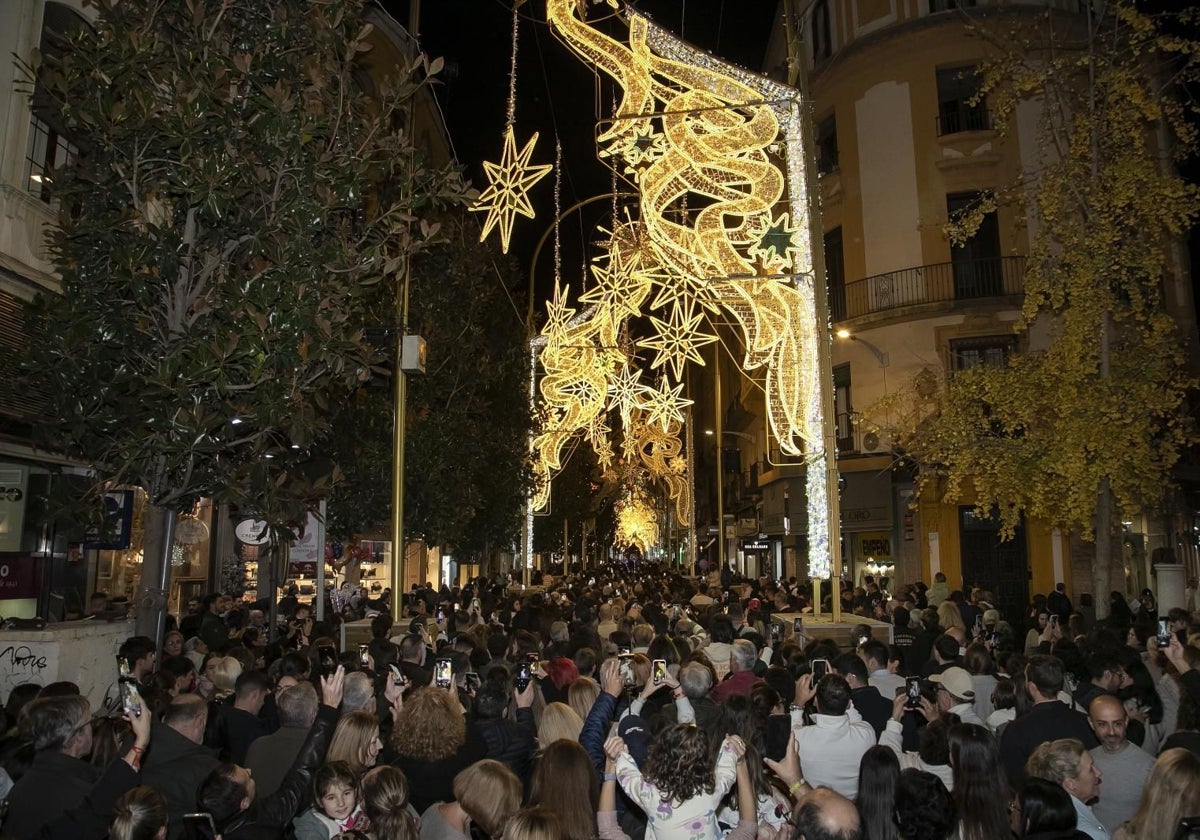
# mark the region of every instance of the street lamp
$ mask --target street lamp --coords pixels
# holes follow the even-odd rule
[[[875,357],[879,363],[880,367],[887,368],[890,364],[890,359],[888,354],[870,341],[853,334],[848,330],[843,328],[836,331],[836,336],[841,339],[845,339],[858,342],[866,347]]]

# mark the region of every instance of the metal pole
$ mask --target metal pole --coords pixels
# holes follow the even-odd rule
[[[396,302],[400,330],[395,337],[395,369],[397,378],[394,403],[394,424],[392,477],[392,507],[391,528],[392,544],[391,565],[392,601],[391,606],[393,618],[398,619],[402,616],[405,578],[404,505],[404,457],[406,438],[406,376],[400,366],[400,361],[403,338],[408,328],[409,297],[411,274],[411,258],[405,253],[401,289]],[[418,42],[420,15],[420,0],[411,0],[409,13],[408,32],[413,44]],[[410,98],[407,106],[408,114],[407,125],[411,131],[414,104]],[[408,173],[411,181],[415,144],[408,160]]]
[[[723,575],[726,567],[726,557],[723,484],[724,480],[723,465],[723,449],[722,444],[723,430],[722,380],[721,375],[720,352],[714,351],[715,388],[714,386],[715,415],[716,469],[717,473],[718,563],[719,572]]]

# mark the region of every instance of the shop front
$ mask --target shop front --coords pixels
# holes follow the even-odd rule
[[[844,482],[841,499],[841,511],[844,554],[844,565],[856,586],[864,586],[869,576],[884,589],[890,589],[895,577],[896,559],[891,471],[870,470],[861,472],[842,472]]]

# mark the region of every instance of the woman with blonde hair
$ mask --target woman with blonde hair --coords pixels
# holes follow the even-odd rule
[[[1160,754],[1145,783],[1139,808],[1134,817],[1120,826],[1113,836],[1113,840],[1155,840],[1175,837],[1182,819],[1200,814],[1200,758],[1187,749],[1173,748]]]
[[[131,788],[119,798],[114,807],[114,819],[108,835],[113,840],[166,840],[168,816],[166,800],[157,789],[146,785]]]
[[[467,840],[482,833],[488,837],[500,837],[508,820],[521,807],[522,785],[517,776],[501,762],[485,758],[458,773],[453,782],[454,801],[433,805],[423,813],[420,823],[420,840]]]
[[[213,694],[210,699],[220,701],[233,695],[237,679],[241,675],[243,668],[242,663],[234,657],[212,656],[206,664],[204,670],[204,675],[213,686]]]
[[[339,721],[331,739],[326,758],[326,762],[345,761],[358,776],[375,766],[382,743],[380,739],[379,723],[376,715],[366,711],[354,711],[342,717]]]
[[[964,631],[967,629],[962,618],[961,612],[957,604],[948,599],[939,604],[937,608],[938,620],[939,625],[945,630],[956,627]]]
[[[555,741],[562,739],[574,741],[578,741],[583,725],[583,718],[569,705],[559,702],[554,702],[546,705],[542,713],[538,727],[537,736],[538,743],[544,748]]]
[[[586,719],[600,693],[600,687],[597,681],[589,677],[581,677],[571,684],[568,690],[568,704],[582,720]]]
[[[565,830],[558,816],[551,810],[541,807],[532,807],[519,811],[511,817],[504,831],[504,840],[572,840]]]
[[[395,767],[385,766],[372,769],[361,780],[361,806],[369,821],[370,836],[375,840],[418,840],[417,820],[411,811],[409,783],[404,773]]]
[[[446,802],[453,799],[453,780],[461,770],[486,757],[487,747],[476,726],[467,727],[455,688],[452,684],[449,690],[431,686],[419,688],[406,694],[403,704],[396,716],[391,738],[391,745],[395,753],[392,763],[405,773],[411,786],[411,801],[418,814],[423,812],[436,802]]]

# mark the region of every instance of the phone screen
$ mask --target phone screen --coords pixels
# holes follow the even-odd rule
[[[811,668],[812,676],[814,685],[829,673],[829,664],[828,660],[822,659],[817,659],[812,661]]]
[[[1170,621],[1166,618],[1158,618],[1157,646],[1161,648],[1169,647],[1171,638]]]
[[[527,663],[523,663],[518,667],[515,679],[515,686],[518,692],[524,692],[531,682],[532,676],[531,666]]]
[[[127,678],[131,676],[131,671],[128,662],[125,657],[119,654],[115,656],[118,667],[118,678]]]
[[[481,607],[480,602],[481,601],[477,598],[471,600],[471,611],[479,612]]]
[[[1056,614],[1050,614],[1049,619],[1049,624],[1054,625],[1058,625],[1059,621],[1059,616]]]
[[[140,717],[142,713],[142,705],[140,694],[134,681],[130,678],[123,678],[119,680],[119,685],[122,701],[123,710],[132,714],[136,717]]]
[[[913,708],[918,707],[920,702],[921,694],[920,678],[914,677],[906,678],[906,691],[907,699],[906,706]]]
[[[467,672],[465,675],[465,685],[468,691],[473,692],[477,691],[481,685],[481,676],[476,672]]]
[[[802,633],[803,627],[803,621],[801,617],[796,617],[793,621],[793,631],[796,635]]]
[[[320,668],[323,674],[329,675],[334,673],[337,668],[337,651],[333,646],[323,645],[318,648],[318,656]]]
[[[396,665],[388,665],[392,675],[392,681],[395,686],[403,686],[407,684],[408,680],[399,669]]]
[[[667,671],[667,664],[665,660],[657,659],[652,662],[652,679],[655,684],[660,684],[665,678]]]
[[[448,688],[451,684],[453,679],[452,664],[449,659],[442,659],[436,661],[435,668],[435,685],[442,688]]]
[[[370,668],[370,656],[368,650],[368,645],[360,644],[359,647],[359,663],[362,668]]]
[[[631,654],[624,653],[619,655],[619,666],[623,681],[625,686],[634,686],[636,678],[633,667],[633,659]]]

